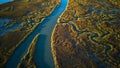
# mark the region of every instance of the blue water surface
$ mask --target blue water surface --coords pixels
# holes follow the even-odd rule
[[[37,34],[40,34],[40,38],[39,36],[37,43],[36,44],[35,50],[34,57],[33,59],[36,64],[37,68],[55,68],[53,59],[51,51],[51,35],[55,25],[57,24],[57,21],[58,19],[65,9],[67,5],[68,1],[69,0],[61,0],[61,2],[59,6],[55,8],[52,14],[46,17],[44,21],[35,28],[37,29],[33,30],[33,31],[21,44],[17,47],[15,51],[6,64],[6,67],[4,68],[17,68],[18,63],[20,63],[21,59],[25,54],[28,50],[30,44],[34,38]]]
[[[14,0],[0,0],[0,4],[1,4],[13,1]]]

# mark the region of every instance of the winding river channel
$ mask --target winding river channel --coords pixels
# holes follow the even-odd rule
[[[54,65],[54,63],[51,51],[51,38],[52,32],[54,27],[57,22],[57,21],[60,16],[64,11],[66,8],[68,1],[69,0],[61,0],[61,2],[59,6],[55,8],[51,15],[47,16],[46,19],[41,23],[43,24],[39,24],[35,30],[19,45],[13,54],[8,61],[6,65],[6,68],[17,68],[18,62],[19,64],[22,57],[23,57],[28,50],[29,46],[33,39],[37,34],[41,34],[40,35],[37,42],[34,55],[34,60],[36,64],[37,68],[52,68],[56,67]]]

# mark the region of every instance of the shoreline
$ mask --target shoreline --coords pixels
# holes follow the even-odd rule
[[[30,63],[31,65],[32,64],[34,68],[36,68],[36,64],[34,62],[33,58],[35,50],[36,44],[37,40],[38,42],[38,37],[40,36],[39,32],[33,39],[31,43],[28,48],[27,53],[25,53],[25,55],[21,58],[20,62],[17,66],[17,68],[20,68],[21,65],[24,64],[24,61],[28,61],[29,62],[25,62],[28,64],[28,67]],[[27,58],[28,54],[30,56],[31,57]],[[31,61],[32,61],[32,62],[31,63]]]
[[[36,29],[39,25],[41,25],[41,23],[43,23],[43,22],[46,19],[47,16],[51,15],[53,11],[55,10],[55,8],[59,6],[60,1],[58,4],[55,5],[55,7],[50,12],[49,14],[43,17],[42,20],[39,23],[37,23],[33,26],[33,28],[26,31],[27,34],[24,36],[22,40],[20,40],[18,44],[16,44],[14,48],[10,49],[10,51],[13,51],[14,50],[15,51],[17,49],[17,47],[19,47],[20,44],[21,44],[22,42],[24,42],[25,39],[32,33],[34,29]],[[10,57],[14,54],[14,51],[8,59],[6,60],[4,65],[6,65],[10,59]],[[27,33],[28,32],[28,33]]]
[[[61,22],[59,21],[62,16],[67,9],[69,4],[69,0],[68,1],[68,2],[65,9],[61,15],[59,17],[57,21],[57,24],[56,25]]]
[[[52,53],[55,66],[55,68],[59,68],[58,62],[57,61],[56,52],[54,48],[54,35],[55,29],[57,25],[55,25],[55,26],[52,33],[51,40],[51,51]]]
[[[60,24],[59,20],[67,9],[69,2],[69,0],[68,1],[65,9],[59,17],[55,26],[52,32],[51,39],[51,50],[54,62],[55,66],[55,68],[60,68],[57,60],[55,48],[54,50],[54,33],[58,24],[59,22]]]
[[[10,49],[9,48],[10,56],[5,56],[5,60],[3,66],[4,66],[8,63],[12,56],[15,52],[21,43],[24,42],[25,39],[30,35],[31,35],[31,34],[34,30],[35,29],[40,25],[42,24],[40,23],[44,23],[43,22],[47,16],[51,15],[53,11],[54,11],[56,7],[58,7],[60,2],[59,2],[55,5],[53,6],[55,7],[51,9],[49,13],[46,13],[48,14],[44,16],[41,21],[35,24],[31,29],[24,31],[26,33],[22,38],[21,36],[21,40],[16,44],[15,45],[15,46]],[[24,55],[24,54],[23,53],[23,55]]]
[[[31,34],[33,30],[45,20],[45,18],[43,18],[40,23],[37,23],[33,28],[28,31],[25,32],[28,32],[18,44],[16,44],[14,48],[10,49],[10,51],[11,51],[15,50],[14,51],[18,48],[16,47],[19,47],[20,44]],[[6,65],[10,58],[14,52],[13,52],[9,58],[5,61],[5,65]]]

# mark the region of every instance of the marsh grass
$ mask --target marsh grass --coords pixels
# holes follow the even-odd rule
[[[54,29],[52,37],[52,49],[56,64],[56,67],[63,68],[82,68],[80,67],[87,68],[89,67],[94,68],[100,67],[103,68],[110,67],[114,68],[118,67],[119,68],[120,60],[119,53],[117,52],[120,52],[120,28],[119,30],[120,19],[119,21],[120,15],[119,17],[120,11],[119,12],[120,6],[120,4],[119,6],[120,1],[106,0],[100,0],[102,1],[96,0],[69,0],[69,3],[67,8],[61,17],[60,17],[58,22],[59,22]],[[71,24],[75,26],[76,29],[72,29]]]
[[[42,23],[42,22],[45,18],[47,16],[51,14],[55,7],[59,5],[59,0],[55,1],[57,0],[49,0],[51,1],[43,0],[29,0],[29,2],[27,1],[19,0],[15,0],[15,1],[0,5],[0,17],[3,18],[7,18],[11,20],[12,24],[10,24],[11,26],[17,23],[17,21],[21,20],[20,21],[20,22],[19,26],[23,28],[18,28],[12,31],[13,32],[8,32],[2,36],[0,36],[0,67],[3,68],[8,60],[15,50],[19,45],[20,43],[24,41],[24,40],[38,25],[38,24]],[[45,7],[47,8],[41,8],[38,6]],[[43,6],[40,5],[43,4]],[[21,29],[24,28],[24,30]],[[38,4],[37,6],[35,5]],[[7,24],[6,26],[8,26]]]

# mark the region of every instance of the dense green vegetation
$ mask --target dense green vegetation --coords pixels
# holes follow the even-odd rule
[[[59,24],[57,24],[53,32],[52,39],[52,49],[56,66],[56,67],[63,68],[104,68],[119,68],[120,66],[120,1],[118,0],[69,0],[69,2],[68,6],[66,10],[63,14],[59,20]]]
[[[51,14],[55,7],[59,5],[60,0],[48,0],[50,1],[46,0],[13,0],[15,1],[11,2],[0,5],[0,18],[3,19],[9,19],[10,21],[9,25],[8,23],[7,25],[4,21],[3,23],[5,24],[1,27],[0,28],[5,27],[14,27],[12,26],[18,24],[19,21],[19,27],[18,27],[11,32],[8,32],[1,36],[0,37],[0,68],[4,68],[3,67],[16,48],[32,31],[36,28],[38,24],[42,23],[42,22],[45,18],[47,16]]]

